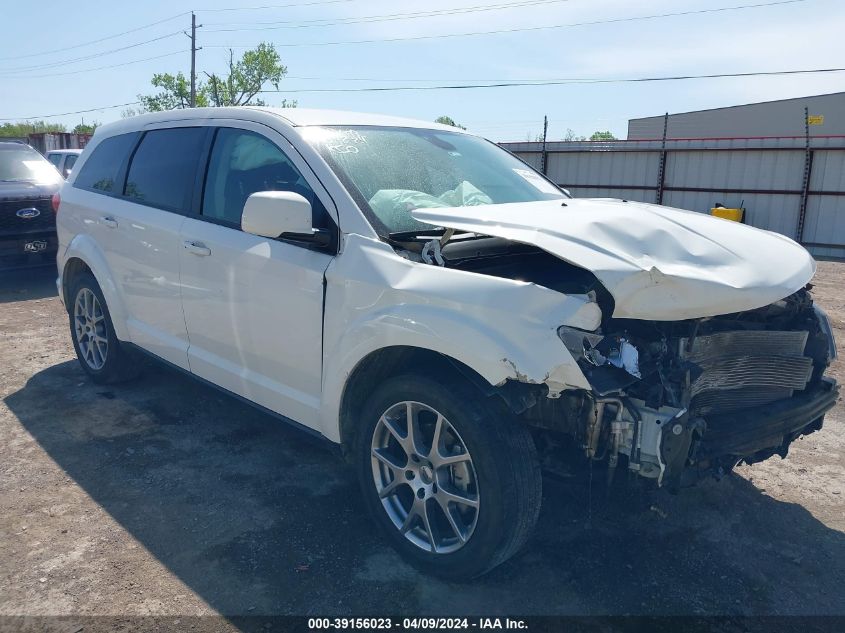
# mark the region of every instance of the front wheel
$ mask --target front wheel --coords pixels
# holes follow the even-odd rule
[[[424,376],[406,375],[389,379],[378,388],[365,404],[356,450],[360,482],[369,510],[403,557],[427,571],[450,578],[471,578],[486,572],[513,555],[527,540],[538,516],[541,499],[541,475],[535,448],[529,432],[497,401],[486,397],[470,384],[445,384]]]

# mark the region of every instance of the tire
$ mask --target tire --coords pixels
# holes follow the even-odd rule
[[[96,384],[107,384],[129,380],[140,373],[138,363],[116,337],[113,325],[104,296],[95,278],[87,272],[77,276],[71,281],[69,289],[68,313],[71,336],[78,360],[84,371]]]
[[[542,488],[540,466],[532,436],[497,399],[486,397],[463,379],[448,382],[412,374],[393,377],[378,387],[365,403],[355,441],[354,454],[359,481],[368,511],[404,559],[427,572],[451,579],[470,579],[485,573],[514,555],[528,540],[540,512]],[[408,439],[407,426],[408,410],[416,432],[412,444]],[[431,448],[439,425],[441,438],[436,452]],[[422,510],[426,510],[428,522],[423,519]]]

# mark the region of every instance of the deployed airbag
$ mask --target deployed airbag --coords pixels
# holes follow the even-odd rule
[[[383,189],[376,192],[369,201],[369,205],[377,217],[386,225],[398,231],[431,230],[431,225],[416,220],[411,217],[410,211],[422,208],[443,208],[484,205],[492,204],[492,199],[469,182],[463,181],[455,189],[449,190],[440,195],[436,196],[419,191],[407,189]]]

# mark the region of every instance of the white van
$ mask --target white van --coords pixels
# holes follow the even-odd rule
[[[838,387],[823,373],[836,352],[829,323],[809,294],[816,263],[802,247],[785,237],[706,215],[627,201],[576,199],[497,145],[461,130],[421,121],[343,112],[249,107],[183,110],[139,116],[98,128],[57,199],[59,292],[68,310],[73,341],[83,369],[98,383],[127,379],[138,371],[133,352],[142,351],[340,445],[355,469],[370,513],[403,555],[423,568],[451,577],[477,576],[510,557],[525,543],[541,509],[541,466],[564,470],[589,461],[606,469],[608,482],[623,468],[671,489],[777,454],[785,456],[793,439],[821,428],[824,415],[836,402]]]

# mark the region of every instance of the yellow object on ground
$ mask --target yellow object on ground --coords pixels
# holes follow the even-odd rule
[[[743,222],[744,208],[732,208],[716,207],[711,209],[711,215],[725,219],[739,222]]]

